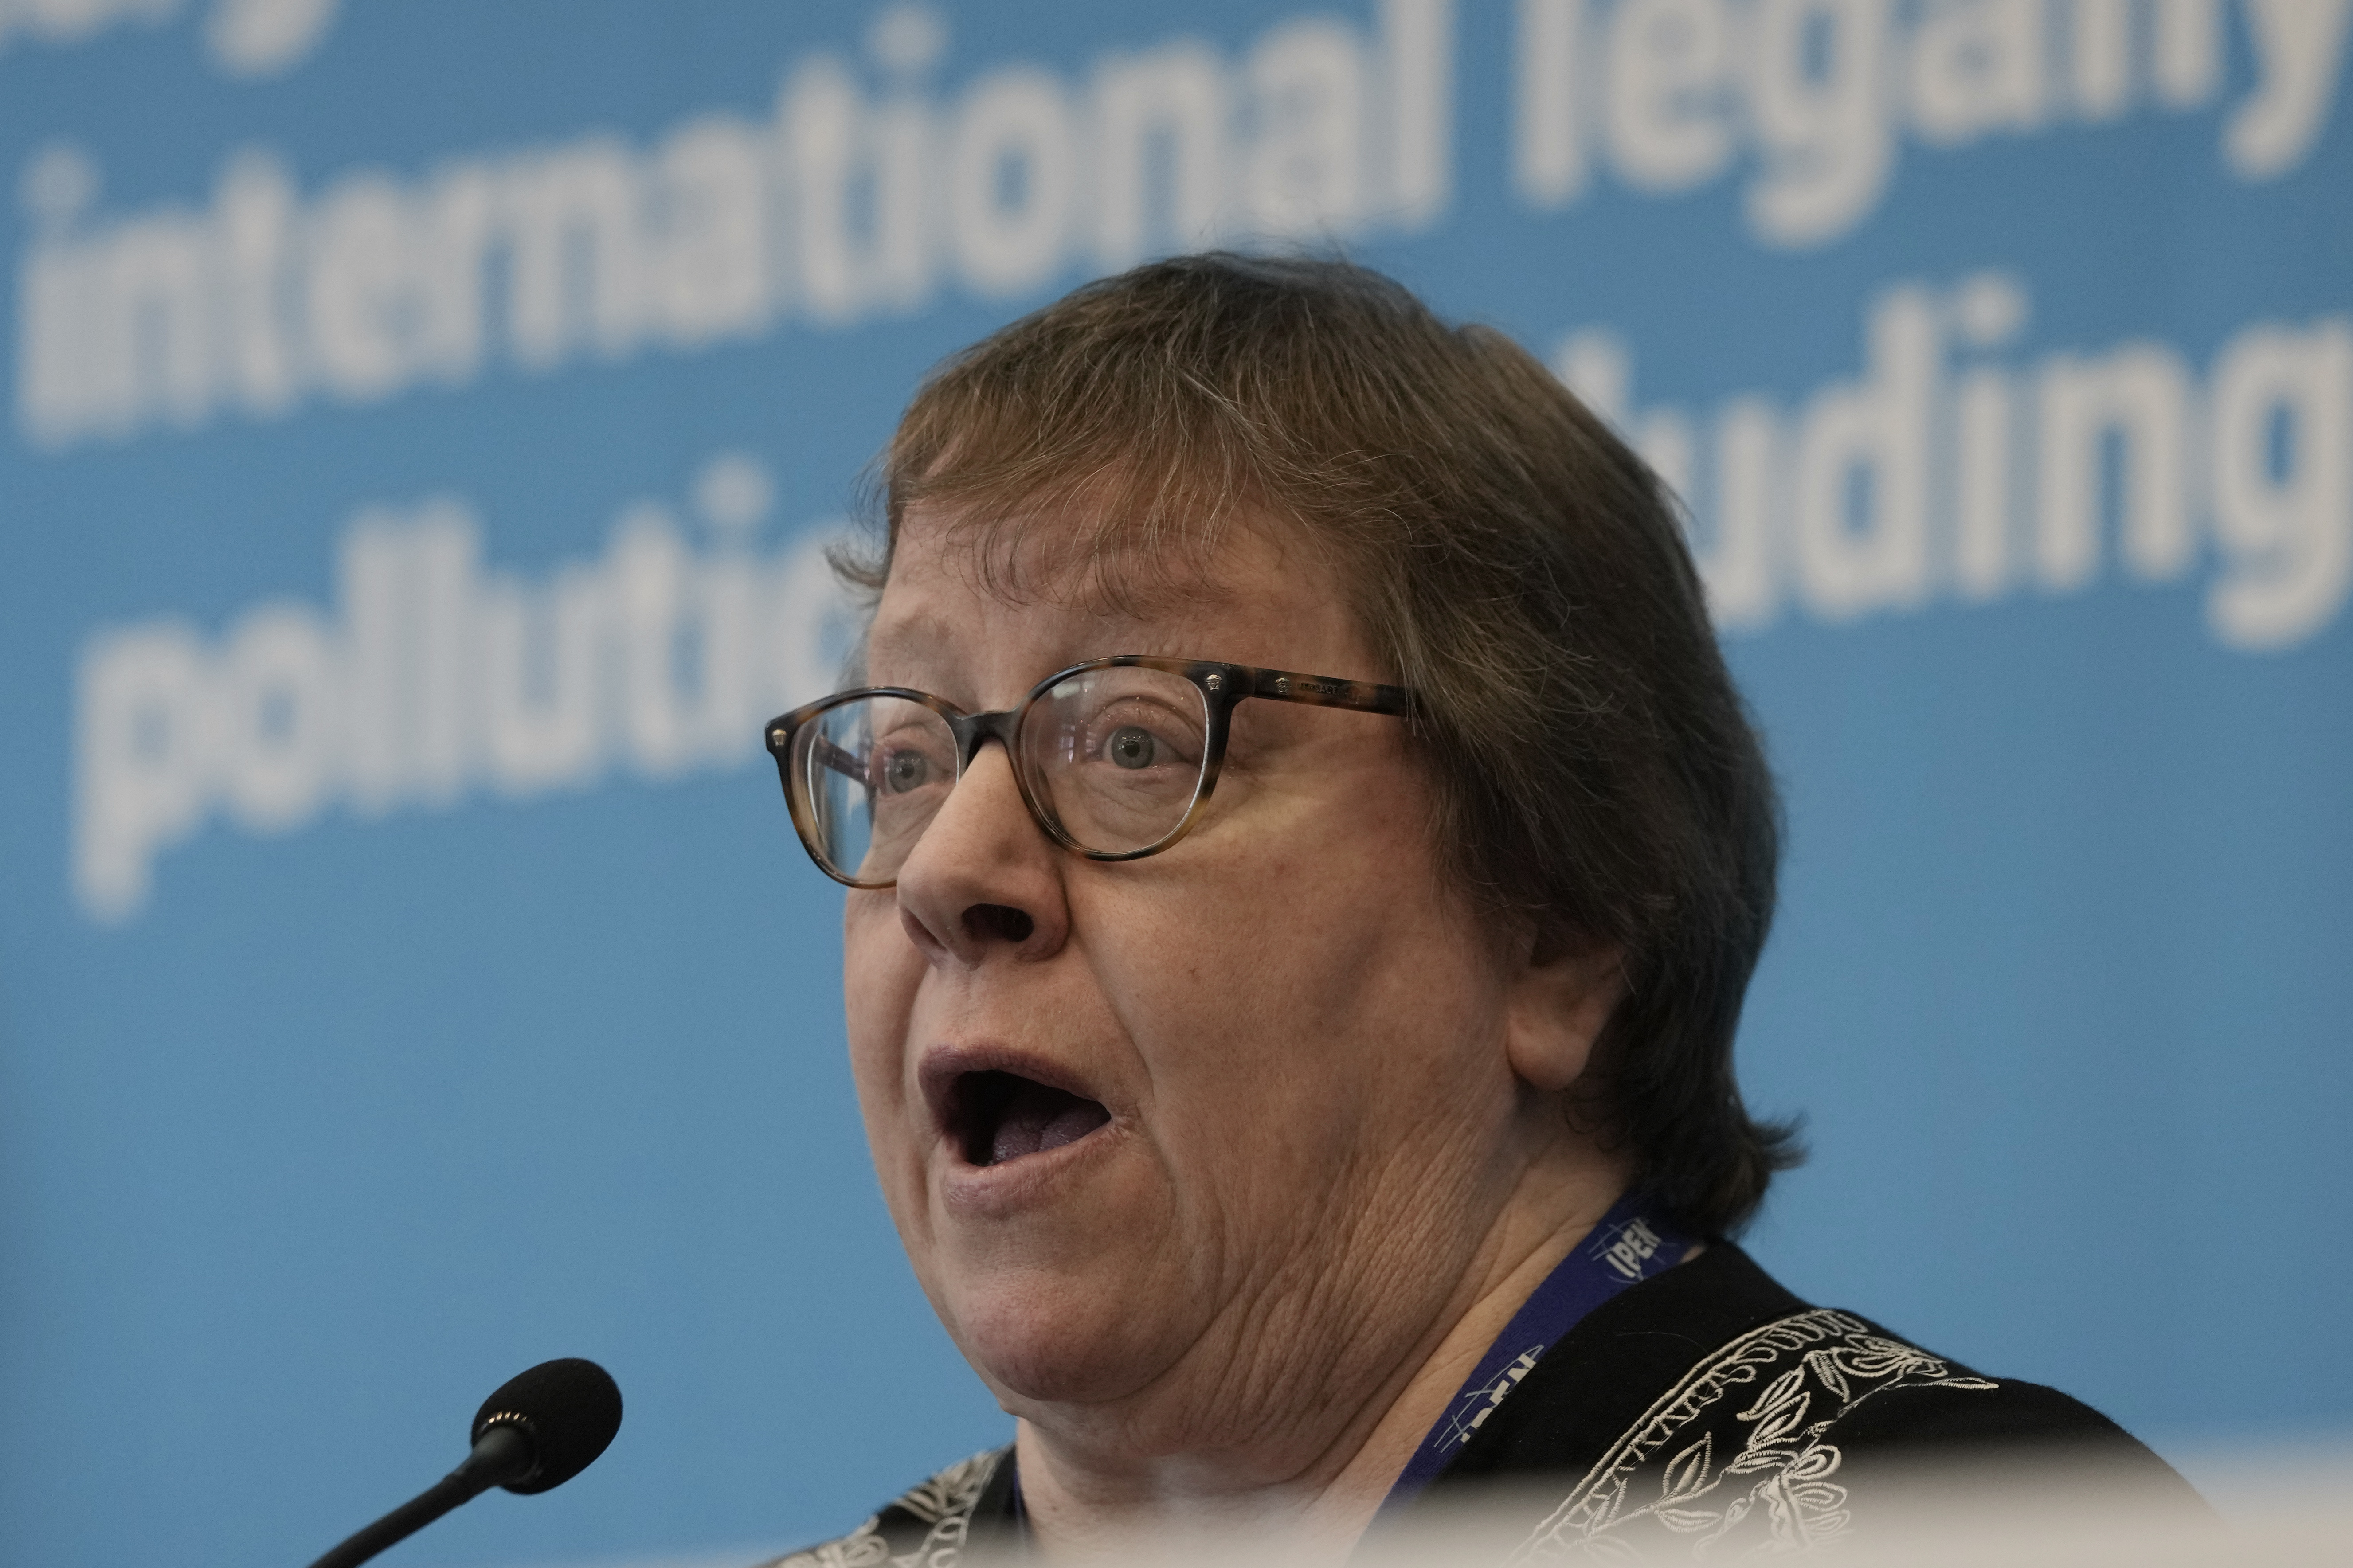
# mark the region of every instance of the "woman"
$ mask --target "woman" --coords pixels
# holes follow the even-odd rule
[[[1730,1242],[1793,1147],[1744,1111],[1730,1064],[1734,1026],[1772,910],[1778,824],[1769,774],[1710,633],[1695,574],[1658,480],[1527,355],[1492,331],[1448,329],[1397,285],[1345,264],[1202,256],[1091,285],[951,361],[917,395],[886,456],[887,535],[853,576],[876,595],[862,685],[768,727],[797,824],[817,864],[844,884],[849,1042],[877,1172],[910,1259],[949,1333],[1018,1423],[1014,1445],[944,1470],[850,1534],[785,1562],[951,1561],[997,1547],[1072,1557],[1236,1538],[1293,1556],[1345,1555],[1378,1517],[1400,1520],[1479,1479],[1518,1478],[1540,1488],[1503,1520],[1523,1553],[1721,1552],[1835,1539],[1867,1518],[1874,1458],[2026,1440],[2082,1442],[2175,1487],[2161,1463],[2094,1412],[2051,1390],[1985,1378],[1779,1289]]]

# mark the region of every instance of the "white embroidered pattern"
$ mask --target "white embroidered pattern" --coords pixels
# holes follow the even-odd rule
[[[1954,1373],[1947,1363],[1908,1344],[1874,1333],[1863,1321],[1834,1310],[1812,1310],[1776,1321],[1740,1337],[1694,1369],[1619,1439],[1564,1500],[1514,1551],[1508,1563],[1643,1560],[1639,1537],[1662,1531],[1679,1542],[1673,1555],[1720,1557],[1786,1553],[1834,1541],[1851,1527],[1846,1489],[1832,1480],[1841,1463],[1841,1450],[1824,1436],[1832,1424],[1874,1394],[1903,1386],[1989,1392],[1996,1383]],[[1738,1452],[1720,1465],[1710,1431],[1677,1447],[1683,1436],[1733,1390],[1754,1384],[1787,1361],[1736,1419],[1750,1426]]]
[[[875,1568],[887,1563],[897,1568],[956,1568],[969,1528],[972,1514],[1006,1450],[984,1451],[947,1468],[902,1495],[892,1505],[928,1527],[925,1535],[913,1551],[894,1555],[881,1530],[881,1513],[871,1517],[850,1534],[772,1562],[765,1568]]]

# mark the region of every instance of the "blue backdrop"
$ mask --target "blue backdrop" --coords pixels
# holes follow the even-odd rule
[[[1815,1161],[1779,1187],[1751,1245],[1792,1284],[1993,1371],[2062,1384],[2170,1447],[2353,1428],[2353,1377],[2337,1348],[2353,1285],[2353,123],[2341,109],[2353,0],[1403,0],[1295,11],[1235,4],[890,5],[332,0],[0,0],[8,406],[0,480],[0,1561],[299,1563],[454,1460],[473,1403],[514,1369],[556,1353],[602,1359],[628,1390],[629,1424],[595,1473],[541,1501],[492,1497],[402,1550],[420,1568],[772,1552],[851,1525],[882,1495],[1008,1429],[930,1319],[875,1197],[839,1047],[838,892],[803,862],[755,738],[762,717],[828,687],[849,628],[818,554],[915,380],[935,358],[1090,275],[1198,243],[1338,246],[1531,345],[1633,437],[1685,496],[1716,614],[1788,789],[1788,893],[1740,1047],[1755,1101],[1810,1117]]]

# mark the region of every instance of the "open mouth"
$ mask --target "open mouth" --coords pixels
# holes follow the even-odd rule
[[[1102,1103],[1006,1070],[987,1070],[962,1074],[955,1079],[947,1123],[965,1160],[975,1166],[990,1166],[1065,1146],[1108,1124],[1111,1115]]]

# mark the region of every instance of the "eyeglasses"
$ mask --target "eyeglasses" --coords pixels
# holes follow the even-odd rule
[[[828,875],[854,889],[889,888],[984,742],[994,737],[1006,748],[1022,799],[1038,825],[1057,843],[1090,859],[1122,862],[1158,853],[1182,838],[1198,820],[1220,771],[1234,706],[1249,697],[1403,716],[1410,695],[1402,688],[1224,663],[1128,655],[1085,661],[1041,680],[1013,710],[968,714],[935,695],[903,688],[864,688],[838,693],[771,720],[765,730],[797,830],[809,855]]]

